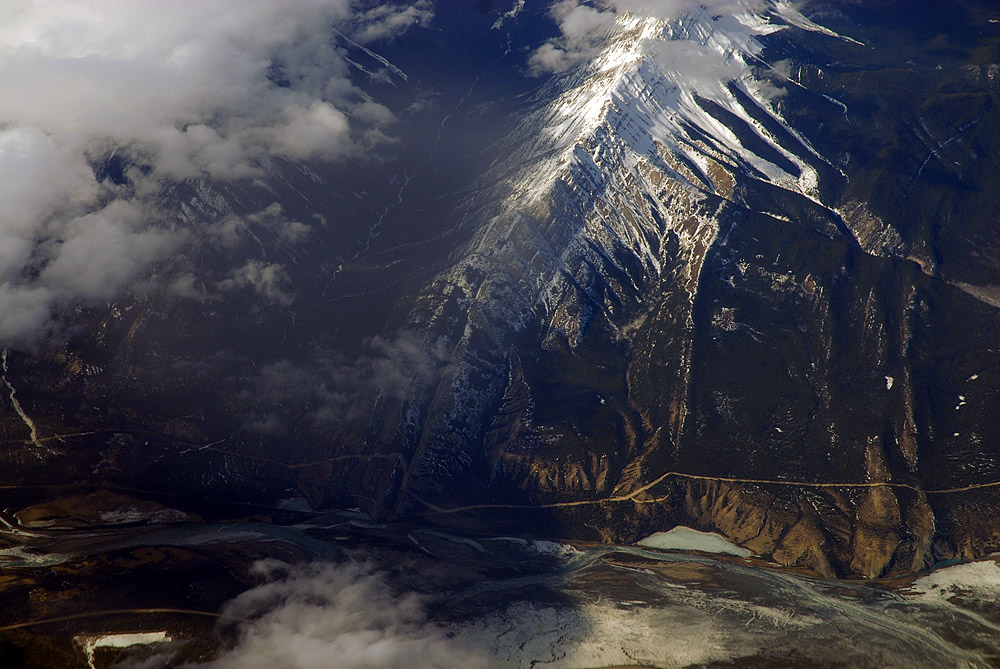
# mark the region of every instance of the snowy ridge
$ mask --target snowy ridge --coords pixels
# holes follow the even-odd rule
[[[759,93],[749,70],[763,48],[757,38],[783,28],[755,14],[712,16],[703,8],[675,21],[621,14],[603,52],[560,82],[568,89],[526,124],[527,128],[543,127],[527,151],[535,155],[548,155],[543,168],[536,165],[517,182],[512,198],[520,201],[541,195],[571,159],[575,146],[593,139],[600,126],[610,124],[618,131],[635,158],[659,159],[663,149],[703,172],[691,185],[712,190],[704,175],[708,159],[749,166],[774,183],[795,190],[809,190],[815,177],[800,178],[801,173],[812,171],[794,155],[779,145],[747,111],[730,87],[735,86],[757,103],[761,110],[787,129],[783,120],[776,116]],[[723,123],[705,109],[704,99],[713,102],[742,121],[757,134],[757,138],[800,169],[790,171],[754,153]]]
[[[553,78],[539,95],[541,106],[526,118],[521,133],[511,139],[511,158],[492,172],[508,174],[501,206],[472,249],[471,264],[508,273],[520,308],[501,317],[503,323],[524,323],[539,303],[549,319],[557,315],[569,295],[575,295],[581,304],[569,310],[583,319],[573,328],[580,337],[599,305],[608,311],[646,281],[661,272],[664,237],[677,235],[685,252],[702,254],[714,238],[716,222],[706,219],[690,225],[706,193],[731,198],[732,185],[740,175],[763,180],[818,201],[816,170],[799,156],[818,156],[772,109],[756,84],[750,69],[763,47],[757,38],[785,27],[759,15],[711,16],[704,8],[672,21],[626,13],[620,14],[600,53],[571,72]],[[767,116],[801,144],[795,153],[780,144],[756,118]],[[623,285],[600,286],[608,276],[627,276]],[[691,288],[701,259],[691,257]],[[452,276],[460,284],[464,271],[458,268]],[[757,105],[750,114],[745,105]]]
[[[719,205],[727,200],[741,206],[735,184],[754,178],[818,201],[816,170],[801,157],[817,164],[823,160],[773,111],[752,73],[763,47],[758,38],[788,26],[760,15],[712,16],[703,8],[674,20],[620,13],[597,53],[568,71],[553,76],[534,93],[519,130],[500,147],[500,158],[482,178],[465,206],[469,225],[479,228],[457,262],[434,280],[410,318],[410,328],[443,333],[453,344],[451,372],[434,393],[437,424],[426,429],[408,480],[447,480],[449,472],[461,472],[469,458],[461,445],[481,441],[475,431],[485,418],[481,413],[503,394],[508,375],[507,347],[513,333],[541,326],[542,348],[577,347],[595,330],[614,340],[627,341],[651,289],[668,273],[671,286],[657,289],[677,292],[677,321],[693,328],[693,307],[703,260],[719,234]],[[769,133],[760,118],[788,130],[783,143]],[[488,356],[475,340],[497,343]]]
[[[864,46],[864,43],[850,37],[841,34],[813,22],[796,10],[788,0],[772,0],[773,11],[779,16],[790,24],[804,30],[819,33],[855,44]]]

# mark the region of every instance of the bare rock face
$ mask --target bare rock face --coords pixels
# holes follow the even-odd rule
[[[659,505],[664,518],[713,530],[783,565],[807,567],[825,575],[872,577],[925,568],[951,552],[931,549],[939,531],[934,516],[954,502],[946,495],[953,467],[941,468],[942,444],[969,430],[980,441],[985,413],[939,411],[943,385],[971,383],[980,369],[996,369],[997,359],[984,346],[986,339],[948,333],[949,313],[964,312],[986,333],[997,316],[989,303],[960,296],[962,289],[936,278],[940,251],[897,216],[853,181],[872,166],[843,154],[834,162],[782,112],[803,118],[809,97],[792,95],[768,101],[755,96],[751,78],[731,83],[714,95],[693,90],[655,59],[630,58],[671,28],[625,21],[609,39],[607,64],[598,58],[557,82],[567,91],[529,118],[528,128],[554,129],[544,150],[537,135],[517,135],[513,185],[465,262],[480,267],[485,283],[461,290],[476,295],[463,342],[484,328],[505,349],[486,366],[479,360],[460,362],[490,382],[496,408],[470,419],[485,424],[490,490],[496,501],[531,506],[607,498],[642,518]],[[818,91],[833,90],[844,77],[881,76],[803,70],[799,75]],[[603,540],[634,541],[645,522],[607,527],[594,520]],[[674,477],[670,498],[650,501],[642,491],[668,471],[699,478]],[[916,122],[926,145],[947,140],[945,120]],[[735,53],[752,47],[714,25],[713,40],[728,40]],[[992,481],[998,463],[988,455],[976,480]],[[846,118],[821,115],[826,123],[850,124],[850,106]],[[997,401],[985,383],[982,411]],[[853,48],[835,40],[832,49],[842,56]],[[945,103],[927,99],[920,114]],[[969,146],[989,140],[960,134]],[[433,498],[435,491],[421,488],[414,497]],[[502,280],[487,264],[504,268]],[[957,419],[965,428],[944,428]]]
[[[34,529],[58,529],[83,528],[96,526],[137,525],[195,522],[201,520],[195,515],[152,502],[104,490],[99,490],[85,495],[75,495],[21,509],[14,516],[19,526]]]

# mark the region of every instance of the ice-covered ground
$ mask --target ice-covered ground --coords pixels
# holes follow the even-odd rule
[[[986,560],[944,567],[918,579],[904,592],[924,601],[946,601],[957,595],[969,599],[996,604],[1000,601],[1000,564],[994,561]]]
[[[751,551],[733,544],[717,533],[704,532],[682,526],[678,526],[666,532],[657,532],[637,542],[638,545],[665,550],[700,551],[701,552],[731,555],[739,557],[748,557],[752,555]]]
[[[75,640],[83,647],[89,669],[95,669],[95,653],[98,648],[125,648],[170,642],[172,638],[165,630],[155,632],[147,632],[125,633],[89,636],[78,636]]]
[[[523,577],[509,579],[509,591],[518,593],[514,601],[502,596],[503,580],[470,588],[473,610],[488,609],[469,616],[453,613],[462,602],[452,597],[446,608],[434,607],[430,597],[416,592],[398,593],[388,574],[371,565],[331,564],[281,571],[277,579],[243,594],[226,609],[227,614],[257,620],[246,627],[237,646],[214,663],[212,668],[281,666],[320,669],[330,656],[341,657],[343,667],[388,667],[406,657],[407,666],[428,669],[432,667],[604,667],[623,666],[680,667],[747,661],[755,666],[950,667],[990,667],[1000,652],[1000,620],[953,599],[957,595],[978,597],[981,603],[1000,599],[1000,566],[989,561],[958,565],[929,574],[900,592],[873,585],[836,583],[692,555],[655,552],[636,547],[601,547],[566,553],[565,568],[531,582]],[[720,548],[710,536],[690,530],[672,535]]]
[[[635,546],[593,545],[586,547],[508,537],[465,536],[428,528],[409,528],[396,536],[390,525],[371,525],[371,535],[356,522],[332,524],[330,518],[304,528],[338,527],[342,550],[334,551],[321,539],[295,528],[274,528],[268,533],[260,523],[227,523],[225,528],[192,525],[127,529],[142,536],[131,540],[116,533],[111,543],[91,543],[93,552],[136,545],[211,545],[287,542],[309,552],[314,560],[293,566],[271,558],[253,567],[260,583],[221,608],[224,618],[248,620],[236,629],[236,643],[209,666],[215,669],[263,669],[278,666],[294,669],[325,669],[335,657],[341,669],[405,666],[421,669],[437,668],[604,667],[620,666],[681,667],[743,662],[756,666],[829,666],[833,657],[844,667],[990,667],[1000,655],[1000,566],[995,559],[954,565],[923,575],[902,587],[807,578],[760,564],[711,554],[744,555],[741,549],[712,534],[683,527],[656,534]],[[77,645],[91,666],[101,661],[100,648],[170,659],[184,639],[182,631],[110,631],[77,637]],[[45,552],[21,546],[3,552],[20,567],[44,567]]]

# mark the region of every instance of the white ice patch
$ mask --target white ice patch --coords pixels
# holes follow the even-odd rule
[[[488,540],[497,541],[504,541],[518,544],[531,551],[539,554],[552,556],[567,559],[575,557],[583,553],[582,551],[568,544],[554,542],[542,540],[528,540],[512,537],[497,537]]]
[[[538,553],[557,557],[568,558],[581,554],[581,551],[570,545],[548,541],[540,540],[528,541],[528,547],[532,550]]]
[[[621,608],[602,603],[570,608],[538,607],[528,603],[518,603],[500,615],[491,616],[459,631],[456,637],[461,644],[490,649],[490,667],[516,669],[540,666],[564,669],[581,667],[644,666],[678,667],[707,664],[731,659],[733,652],[725,647],[726,631],[707,613],[692,607],[665,607],[661,609],[641,606]]]
[[[994,603],[1000,600],[1000,563],[989,560],[956,565],[940,569],[918,579],[903,592],[911,593],[924,600],[948,600],[957,595],[981,601]]]
[[[150,632],[111,634],[100,636],[79,636],[74,639],[82,646],[87,659],[88,665],[91,669],[96,669],[94,662],[96,648],[126,648],[138,645],[146,645],[169,642],[173,639],[164,631]]]
[[[22,567],[39,567],[55,565],[65,562],[69,559],[68,555],[57,553],[51,553],[33,552],[23,546],[15,546],[8,548],[0,549],[0,568],[5,568],[21,566]]]
[[[893,386],[894,382],[894,377],[890,376],[885,376],[886,389],[891,390]]]
[[[733,544],[719,534],[699,531],[683,526],[678,526],[666,532],[657,532],[637,542],[638,545],[665,550],[697,551],[702,552],[731,555],[739,557],[748,557],[752,555],[751,551]]]

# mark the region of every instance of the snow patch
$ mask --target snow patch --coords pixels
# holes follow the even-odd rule
[[[582,551],[570,545],[556,542],[541,540],[529,540],[513,537],[497,537],[488,539],[490,541],[503,541],[518,544],[528,550],[543,555],[548,555],[559,558],[568,559],[581,555]]]
[[[88,666],[92,669],[96,669],[94,662],[96,648],[126,648],[138,645],[146,645],[171,642],[172,638],[165,631],[151,632],[110,634],[101,636],[78,636],[74,639],[82,646],[87,659]]]
[[[570,545],[555,542],[540,540],[528,541],[528,548],[539,554],[550,555],[562,558],[570,558],[581,554],[581,551]]]
[[[638,545],[665,550],[697,551],[702,552],[731,555],[739,557],[748,557],[752,555],[751,551],[733,544],[717,533],[704,532],[682,526],[678,526],[666,532],[657,532],[637,542]]]
[[[1000,565],[996,561],[986,560],[942,568],[918,579],[903,592],[915,595],[924,600],[948,600],[957,595],[985,602],[1000,602]]]

